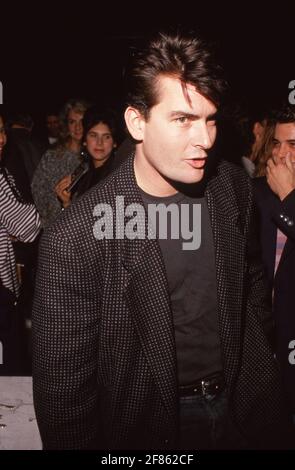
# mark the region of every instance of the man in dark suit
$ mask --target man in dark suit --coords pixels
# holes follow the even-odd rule
[[[295,297],[294,293],[295,279],[295,106],[288,105],[276,112],[273,117],[275,127],[270,157],[267,162],[266,176],[255,180],[255,195],[260,215],[260,230],[263,258],[269,285],[269,296],[272,300],[275,325],[275,344],[276,354],[279,361],[283,377],[285,391],[290,412],[293,416],[295,426],[295,366],[294,362],[295,334]]]
[[[32,135],[32,131],[34,123],[30,115],[26,113],[16,113],[10,117],[9,121],[8,140],[9,148],[6,155],[5,164],[7,168],[14,177],[17,186],[24,200],[29,203],[33,202],[30,185],[36,168],[46,148],[41,141]]]
[[[47,137],[46,148],[53,148],[57,144],[60,137],[61,127],[61,125],[58,112],[56,111],[48,111],[46,114],[46,119]]]
[[[210,151],[216,138],[216,115],[223,88],[219,70],[205,44],[192,36],[159,35],[136,60],[130,73],[128,104],[125,114],[126,125],[136,144],[135,153],[101,184],[93,188],[64,214],[43,236],[33,318],[33,374],[35,410],[44,446],[48,449],[102,448],[115,449],[200,449],[260,447],[275,448],[284,445],[285,413],[281,398],[279,372],[267,336],[270,315],[265,306],[264,280],[252,222],[253,212],[251,185],[243,170],[225,162],[219,162]]]

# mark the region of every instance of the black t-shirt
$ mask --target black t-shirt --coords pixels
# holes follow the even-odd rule
[[[166,269],[168,283],[169,287],[175,332],[178,372],[178,380],[181,385],[192,384],[200,379],[222,370],[222,365],[217,310],[217,295],[215,262],[213,238],[209,214],[205,198],[192,198],[179,192],[173,196],[160,198],[149,195],[141,191],[144,203],[149,215],[149,221],[152,225],[158,238]],[[156,218],[152,216],[159,204],[163,204]],[[172,217],[167,210],[168,205],[173,214]],[[168,215],[166,224],[166,211]]]

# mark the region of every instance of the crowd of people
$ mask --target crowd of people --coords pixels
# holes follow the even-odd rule
[[[206,449],[295,448],[295,366],[289,357],[295,340],[295,323],[293,289],[295,278],[295,106],[288,103],[252,116],[229,111],[239,146],[233,162],[214,150],[220,105],[225,83],[205,44],[192,36],[159,34],[141,55],[135,57],[131,72],[125,119],[128,135],[122,143],[119,139],[116,113],[80,99],[70,99],[59,112],[47,113],[48,138],[45,142],[32,137],[33,122],[30,116],[19,114],[5,120],[0,111],[0,339],[2,349],[1,375],[24,375],[33,373],[35,409],[44,449],[121,448]],[[99,215],[105,236],[95,236],[95,207],[100,203],[118,209],[118,197],[123,197],[123,208],[132,207],[123,217],[123,222],[142,206],[146,215],[149,205],[187,210],[187,217],[194,216],[197,205],[201,211],[201,242],[196,250],[181,248],[189,234],[173,237],[172,226],[163,238],[159,226],[153,227],[156,237],[138,236],[142,220],[134,222],[131,237],[114,238],[108,235],[109,212],[106,207]],[[117,213],[110,230],[118,227],[120,217]]]
[[[50,111],[45,119],[48,132],[48,140],[40,137],[32,136],[33,120],[27,113],[12,114],[4,125],[4,118],[0,115],[1,133],[0,147],[1,177],[1,339],[3,350],[3,356],[0,367],[0,375],[18,375],[31,374],[31,315],[35,283],[39,241],[41,234],[46,227],[53,223],[64,208],[107,175],[114,166],[114,150],[116,146],[116,117],[112,111],[89,105],[85,100],[70,99],[59,113]],[[84,171],[71,191],[67,190],[73,180],[73,172],[83,164]]]

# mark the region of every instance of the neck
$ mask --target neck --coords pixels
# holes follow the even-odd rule
[[[155,196],[163,197],[170,196],[178,192],[172,184],[168,181],[154,168],[148,163],[142,153],[137,150],[136,151],[134,163],[134,169],[137,185],[145,192],[150,195]]]
[[[70,140],[67,146],[67,148],[73,152],[77,153],[79,152],[81,147],[80,142],[78,142],[74,140]]]
[[[94,159],[92,160],[93,162],[94,168],[98,168],[103,166],[105,164],[109,157],[105,158],[104,160],[100,160],[100,161]]]

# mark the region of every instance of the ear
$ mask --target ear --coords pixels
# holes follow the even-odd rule
[[[135,108],[129,106],[126,110],[124,115],[126,124],[127,127],[129,132],[134,139],[138,141],[142,141],[143,140],[144,132],[145,120],[140,111]]]

